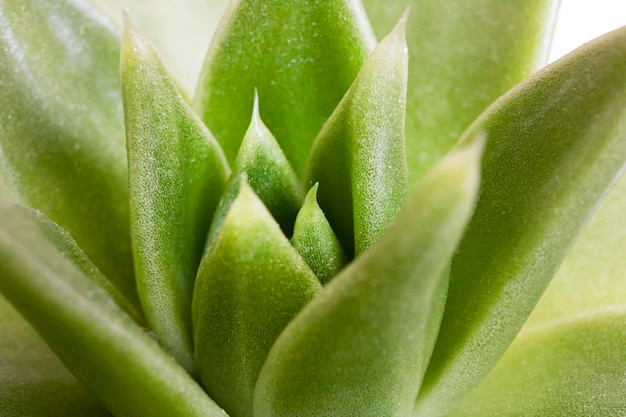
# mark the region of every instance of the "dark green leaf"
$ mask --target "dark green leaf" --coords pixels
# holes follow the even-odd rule
[[[322,284],[326,283],[341,270],[348,260],[336,236],[317,202],[317,192],[319,184],[316,183],[307,194],[305,201],[296,219],[291,243],[316,275]]]
[[[222,146],[230,162],[234,162],[249,119],[253,89],[257,88],[263,100],[262,112],[269,128],[275,135],[285,154],[297,172],[302,173],[307,155],[315,136],[352,82],[375,41],[359,0],[301,0],[286,2],[282,0],[240,0],[231,2],[210,47],[195,95],[196,109]]]
[[[212,402],[190,376],[102,290],[54,246],[31,217],[9,200],[3,199],[0,203],[0,275],[0,291],[30,323],[78,380],[94,393],[114,415],[135,417],[224,417],[224,412]]]
[[[450,288],[440,334],[418,403],[418,415],[432,417],[442,415],[455,399],[477,383],[495,364],[509,345],[536,304],[577,235],[624,167],[626,153],[626,27],[588,44],[537,74],[513,90],[488,109],[465,136],[470,139],[477,130],[487,131],[489,138],[485,153],[481,194],[475,214],[452,265]]]
[[[257,378],[269,350],[280,333],[296,314],[315,294],[321,286],[314,274],[290,244],[269,212],[247,184],[242,182],[238,196],[233,202],[221,228],[205,257],[199,270],[194,296],[193,313],[195,347],[198,366],[203,384],[208,393],[234,417],[251,417],[253,393]]]
[[[209,225],[229,174],[229,169],[220,147],[200,120],[188,106],[168,76],[151,44],[127,20],[122,49],[121,64],[129,169],[131,228],[138,291],[148,322],[162,344],[190,372],[194,368],[191,335],[191,301],[195,276],[202,254]]]
[[[380,237],[400,208],[405,198],[407,186],[407,175],[404,134],[408,58],[404,32],[406,20],[406,15],[390,35],[383,40],[364,64],[354,82],[321,131],[314,144],[307,164],[307,183],[320,182],[319,202],[347,252],[360,254]]]
[[[0,146],[2,153],[0,167],[10,193],[29,205],[38,209],[69,232],[95,264],[133,303],[137,303],[133,274],[129,232],[127,175],[119,75],[119,41],[116,27],[94,7],[81,0],[26,0],[0,2],[0,107]]]
[[[383,237],[332,280],[290,323],[274,345],[261,372],[255,393],[254,417],[385,416],[407,416],[411,412],[436,336],[431,330],[439,323],[447,282],[447,269],[474,206],[479,183],[480,143],[455,151],[438,165],[409,197],[405,206]]]

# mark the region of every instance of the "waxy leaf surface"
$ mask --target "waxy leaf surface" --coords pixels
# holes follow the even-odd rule
[[[300,0],[288,2],[281,0],[237,0],[230,3],[210,47],[194,98],[196,109],[222,146],[228,159],[232,163],[236,156],[249,119],[253,90],[257,88],[263,104],[261,110],[265,121],[296,171],[301,174],[313,140],[322,126],[354,79],[360,67],[375,43],[359,0]]]
[[[148,322],[162,344],[187,369],[193,371],[193,360],[191,334],[191,302],[194,282],[210,222],[229,174],[229,169],[220,147],[201,121],[189,107],[169,78],[151,44],[127,21],[122,49],[121,66],[129,168],[131,231],[138,291]]]
[[[553,417],[611,417],[624,415],[626,411],[626,352],[626,304],[604,308],[547,323],[531,330],[522,332],[511,347],[484,381],[464,398],[456,409],[448,415],[452,417],[494,417],[498,416]]]
[[[320,289],[321,285],[315,275],[291,245],[261,201],[244,180],[240,186],[240,193],[233,202],[221,228],[205,257],[199,270],[194,296],[193,315],[196,356],[202,382],[208,393],[233,417],[252,417],[252,401],[256,380],[269,350],[280,333],[301,309]]]
[[[472,137],[476,131],[486,131],[489,137],[483,162],[483,181],[476,212],[452,264],[449,294],[440,334],[418,403],[417,415],[433,417],[443,414],[458,396],[479,382],[503,354],[536,304],[574,240],[604,195],[622,171],[626,157],[626,78],[626,28],[605,35],[543,70],[510,92],[488,109],[467,134],[466,139]]]
[[[558,0],[366,0],[362,0],[377,35],[381,37],[388,32],[408,6],[410,10],[407,32],[410,62],[407,109],[407,157],[411,183],[416,183],[432,165],[448,151],[468,127],[492,102],[545,63]]]
[[[384,236],[334,278],[300,313],[286,328],[274,345],[262,370],[255,393],[254,413],[256,417],[383,416],[401,416],[410,415],[436,336],[430,329],[438,326],[445,297],[441,287],[446,287],[448,266],[472,211],[478,189],[481,144],[477,143],[454,151],[429,174],[417,190],[411,193],[405,206]]]
[[[404,140],[404,130],[408,60],[404,31],[405,16],[390,35],[381,42],[364,64],[354,82],[325,125],[316,139],[307,163],[307,184],[320,183],[319,203],[349,254],[360,254],[380,237],[396,214],[404,201],[407,187],[407,173]]]
[[[78,380],[94,393],[114,415],[134,417],[152,416],[157,417],[224,417],[223,413],[181,367],[98,286],[52,244],[38,225],[13,203],[3,199],[0,205],[0,216],[4,221],[0,223],[0,293],[25,317]]]
[[[119,41],[115,25],[90,4],[82,0],[61,0],[57,1],[22,0],[0,2],[0,107],[0,176],[4,177],[9,192],[28,205],[36,208],[67,230],[96,265],[132,302],[138,303],[134,283],[129,231],[127,174],[119,74]]]
[[[347,257],[327,219],[317,203],[317,193],[319,184],[315,184],[307,194],[305,201],[296,219],[291,243],[316,275],[322,284],[326,283],[343,268],[348,261]]]

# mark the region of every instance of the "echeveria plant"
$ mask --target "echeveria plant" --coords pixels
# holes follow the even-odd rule
[[[530,76],[544,63],[556,2],[548,0],[273,0],[153,0],[0,0],[0,294],[0,416],[342,417],[626,416],[626,263],[620,258],[626,249],[625,184],[619,184],[576,244],[572,245],[622,171],[626,160],[626,28],[607,34]]]

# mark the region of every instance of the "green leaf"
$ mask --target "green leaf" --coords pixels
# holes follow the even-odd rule
[[[440,287],[447,285],[447,268],[474,206],[479,183],[480,143],[453,152],[428,175],[417,190],[411,193],[405,206],[383,237],[332,280],[302,311],[286,328],[274,345],[261,372],[255,393],[254,417],[318,416],[405,416],[410,414],[436,335],[431,329],[438,324],[445,293]]]
[[[295,219],[304,199],[304,192],[298,178],[274,137],[260,118],[258,96],[255,91],[252,117],[235,161],[232,173],[214,217],[208,236],[207,243],[210,244],[218,232],[228,212],[230,205],[239,193],[239,186],[243,175],[249,184],[265,205],[287,235],[291,235]]]
[[[138,290],[148,322],[162,344],[187,370],[194,372],[191,333],[191,302],[195,276],[202,254],[209,225],[229,174],[229,169],[220,147],[201,121],[189,107],[168,76],[151,44],[126,20],[121,56],[121,64],[129,169],[131,232]]]
[[[407,175],[404,134],[408,58],[404,32],[406,15],[390,35],[383,40],[364,64],[354,82],[325,125],[314,143],[307,165],[307,183],[320,183],[319,202],[347,252],[360,254],[380,237],[396,214],[404,201],[407,187]]]
[[[477,130],[486,131],[489,137],[483,162],[483,182],[477,209],[452,265],[450,288],[440,334],[418,403],[418,416],[441,416],[457,397],[479,382],[503,354],[536,304],[574,240],[607,191],[619,175],[626,159],[626,78],[626,27],[594,41],[540,72],[495,103],[467,133],[466,138],[471,138]]]
[[[468,127],[494,100],[545,64],[558,0],[448,0],[444,1],[422,0],[362,0],[377,34],[381,36],[389,31],[398,18],[408,6],[411,11],[407,28],[410,63],[407,110],[407,154],[410,183],[416,183],[432,165],[446,153]]]
[[[312,299],[321,286],[314,274],[290,244],[271,215],[244,180],[240,187],[241,191],[232,204],[221,229],[206,255],[199,270],[194,296],[193,315],[196,356],[202,382],[208,393],[233,417],[252,416],[252,400],[256,380],[269,350],[280,333],[304,305]]]
[[[94,8],[80,0],[45,1],[41,0],[0,2],[0,107],[0,146],[2,153],[0,168],[10,194],[42,212],[69,232],[98,268],[134,303],[138,304],[134,282],[129,232],[127,174],[119,75],[119,42],[115,26]]]
[[[180,0],[173,2],[169,0],[92,0],[122,25],[122,10],[127,9],[141,32],[146,34],[153,42],[161,53],[167,68],[172,71],[174,78],[181,86],[186,94],[193,92],[203,62],[203,57],[215,30],[228,2],[227,0]]]
[[[302,173],[305,161],[314,138],[352,82],[374,43],[374,39],[359,0],[300,0],[293,2],[278,0],[257,1],[253,0],[239,0],[231,2],[211,44],[195,95],[196,109],[222,146],[229,161],[234,161],[249,119],[253,89],[257,87],[264,104],[263,112],[265,121],[296,171]]]
[[[459,404],[449,417],[494,417],[499,416],[552,417],[605,417],[620,416],[626,414],[626,379],[625,375],[626,353],[626,303],[554,321],[521,334],[487,378]]]
[[[99,287],[86,276],[48,240],[45,234],[32,218],[7,200],[0,202],[0,217],[4,220],[0,226],[0,291],[30,323],[78,380],[97,396],[112,414],[125,416],[184,417],[224,417],[223,413],[181,367],[167,354]]]
[[[316,183],[307,194],[305,201],[296,219],[291,243],[316,275],[322,284],[326,283],[341,270],[348,260],[336,236],[317,202],[317,191],[320,184]]]
[[[88,392],[68,371],[33,330],[0,295],[0,403],[2,407],[0,413],[3,417],[106,417],[110,415],[93,395]]]

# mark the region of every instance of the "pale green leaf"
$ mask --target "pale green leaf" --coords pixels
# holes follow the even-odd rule
[[[360,254],[380,237],[397,213],[405,198],[407,186],[407,175],[404,134],[408,58],[404,32],[405,16],[390,35],[381,42],[364,64],[354,82],[317,137],[307,163],[307,183],[320,183],[319,202],[345,249],[351,254]]]
[[[410,60],[407,109],[407,157],[411,184],[417,182],[430,167],[446,153],[466,129],[492,102],[545,63],[554,19],[559,0],[362,0],[378,36],[387,33],[406,8],[410,8],[407,36]]]
[[[256,380],[269,350],[280,333],[296,314],[319,290],[321,286],[315,275],[293,248],[261,201],[245,181],[241,184],[239,195],[233,202],[221,228],[209,250],[203,259],[199,272],[194,294],[193,315],[196,356],[201,379],[207,392],[233,417],[252,417],[252,400]]]
[[[35,332],[0,295],[0,416],[5,417],[106,417],[110,415],[93,395],[88,392],[66,369]]]
[[[406,416],[410,414],[437,334],[429,331],[438,324],[446,293],[440,289],[447,285],[447,268],[474,206],[479,183],[480,143],[454,151],[435,168],[409,197],[405,206],[383,237],[332,280],[302,311],[286,328],[274,345],[261,372],[255,393],[254,417],[385,416]]]
[[[473,136],[476,130],[486,131],[489,137],[483,162],[483,179],[481,193],[475,214],[452,265],[449,294],[440,334],[418,403],[418,415],[432,417],[441,416],[457,397],[479,382],[503,354],[536,304],[574,240],[607,191],[622,171],[626,155],[626,27],[598,39],[543,70],[513,90],[493,105],[468,132],[466,138]]]
[[[301,0],[286,2],[282,0],[237,0],[230,3],[209,49],[194,98],[196,109],[222,146],[230,163],[234,161],[249,120],[253,89],[257,88],[263,101],[262,112],[265,121],[296,171],[302,173],[305,161],[314,138],[354,79],[375,41],[359,0]]]
[[[119,74],[119,43],[115,25],[84,0],[25,0],[0,2],[0,107],[0,167],[10,193],[28,205],[38,209],[69,232],[95,264],[132,302],[137,303],[133,274],[129,231],[127,174]]]
[[[30,217],[7,200],[2,200],[0,206],[0,270],[0,291],[39,333],[55,353],[82,384],[95,394],[114,415],[134,417],[195,417],[221,417],[225,415],[179,365],[102,290],[52,244],[41,229]]]
[[[205,54],[213,34],[226,7],[228,0],[179,0],[175,1],[167,0],[91,0],[122,25],[122,10],[127,9],[140,30],[152,40],[162,55],[167,68],[172,71],[174,78],[181,86],[186,94],[193,93]]]
[[[317,202],[318,183],[316,183],[307,194],[305,201],[296,219],[291,243],[316,275],[322,284],[326,283],[341,270],[348,260],[342,247],[329,223]]]
[[[208,228],[229,174],[229,169],[220,147],[201,121],[189,107],[168,76],[151,44],[126,20],[121,57],[121,65],[129,170],[131,229],[137,283],[140,299],[150,326],[166,349],[188,370],[194,370],[191,334],[191,302],[195,276],[202,254]]]
[[[233,171],[215,214],[206,243],[210,244],[218,232],[228,212],[230,205],[239,193],[239,186],[243,175],[249,184],[265,205],[287,235],[291,235],[295,219],[304,199],[304,191],[296,174],[281,149],[275,138],[262,121],[259,112],[259,100],[255,91],[252,116],[233,167]]]
[[[449,417],[489,417],[512,416],[537,417],[614,417],[626,415],[626,304],[622,304],[585,312],[581,314],[554,321],[521,334],[487,378],[459,404]]]

